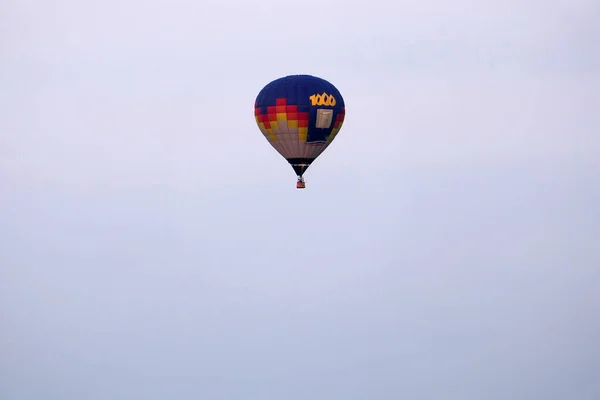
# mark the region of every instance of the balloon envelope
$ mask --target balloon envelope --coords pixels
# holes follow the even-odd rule
[[[258,94],[255,103],[255,119],[260,130],[273,147],[290,163],[297,175],[301,177],[314,160],[331,144],[341,128],[345,117],[345,107],[344,100],[336,87],[329,82],[321,78],[309,75],[291,75],[274,80],[267,84]]]

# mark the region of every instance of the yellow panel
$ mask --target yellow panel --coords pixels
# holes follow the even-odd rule
[[[271,140],[271,141],[275,142],[279,141],[277,139],[277,137],[273,132],[272,128],[268,128],[270,129],[266,129],[267,132]]]
[[[276,131],[280,130],[279,129],[279,125],[277,121],[271,121],[270,124],[272,129]]]
[[[286,121],[287,119],[287,114],[285,113],[277,113],[277,121]]]
[[[298,128],[298,137],[300,142],[306,142],[307,140],[308,128],[304,127],[302,128]]]
[[[288,127],[291,128],[298,128],[298,120],[289,120],[288,123]]]
[[[334,139],[337,134],[339,130],[339,128],[334,128],[331,132],[329,136],[328,136],[326,141],[329,142],[330,142]]]

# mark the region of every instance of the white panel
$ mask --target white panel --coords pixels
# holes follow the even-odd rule
[[[317,112],[316,127],[325,129],[330,127],[331,126],[333,114],[333,110],[329,109],[317,109]]]

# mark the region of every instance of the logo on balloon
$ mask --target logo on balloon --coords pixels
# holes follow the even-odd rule
[[[334,96],[324,92],[321,94],[314,94],[309,97],[312,106],[334,106],[336,105],[336,101]]]

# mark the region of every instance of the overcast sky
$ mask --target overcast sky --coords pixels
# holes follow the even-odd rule
[[[0,0],[0,399],[5,400],[126,400],[136,399],[221,400],[430,400],[598,400],[600,395],[600,3],[595,0],[516,1],[284,1],[150,0],[144,1]],[[254,99],[262,87],[275,78],[304,72],[330,80],[344,95],[347,113],[342,132],[306,173],[307,189],[296,191],[294,171],[265,139],[254,122]]]

